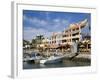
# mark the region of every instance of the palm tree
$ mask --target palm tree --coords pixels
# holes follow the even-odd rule
[[[25,48],[29,48],[30,42],[26,40],[23,40],[23,47]]]
[[[44,39],[44,36],[42,35],[38,35],[40,36],[36,36],[36,40],[37,44],[41,44],[43,39]]]
[[[43,42],[41,41],[45,38],[44,37],[43,35],[38,35],[38,37],[37,35],[35,39],[32,39],[32,46],[33,48],[37,48],[37,45],[39,48],[39,45]]]
[[[23,40],[23,46],[30,44],[29,43],[29,41],[25,40]]]

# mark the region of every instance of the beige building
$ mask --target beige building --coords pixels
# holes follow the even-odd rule
[[[50,40],[50,44],[56,44],[54,45],[62,44],[62,45],[66,44],[70,44],[71,46],[72,42],[73,41],[77,41],[75,40],[80,41],[81,41],[82,37],[81,31],[83,27],[84,28],[86,26],[88,21],[87,20],[87,19],[84,20],[78,23],[74,24],[70,24],[68,29],[65,29],[63,32],[53,33]]]
[[[81,41],[82,37],[81,30],[82,32],[82,28],[84,28],[87,24],[88,23],[87,19],[84,20],[78,23],[68,25],[70,26],[62,32],[60,32],[54,33],[56,32],[52,33],[52,36],[48,39],[44,39],[43,41],[43,45],[46,45],[53,48],[54,47],[55,48],[59,46],[60,45],[64,45],[68,44],[71,45],[73,41],[77,41],[75,40],[80,41]]]

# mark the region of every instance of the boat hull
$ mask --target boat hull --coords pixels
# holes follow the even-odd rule
[[[56,59],[54,60],[49,60],[44,63],[46,64],[57,63],[62,61],[62,59]]]
[[[58,58],[55,58],[50,60],[46,59],[48,60],[40,60],[40,63],[45,64],[57,63],[62,61],[62,57]]]

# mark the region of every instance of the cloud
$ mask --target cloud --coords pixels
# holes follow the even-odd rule
[[[48,37],[51,36],[52,32],[50,32],[44,29],[36,29],[32,27],[28,27],[24,29],[24,34],[23,35],[25,40],[29,40],[30,41],[34,38],[39,35],[44,35],[44,37]]]
[[[69,24],[69,21],[66,19],[57,18],[53,20],[53,28],[54,30],[57,29],[56,31],[59,31],[57,32],[62,31],[65,29],[63,28],[67,28]]]
[[[30,24],[30,26],[34,26],[32,27],[37,28],[43,27],[42,28],[46,26],[48,23],[46,20],[40,19],[36,17],[28,17],[24,15],[24,16],[23,20]]]
[[[40,19],[37,17],[28,17],[25,15],[23,16],[23,20],[27,22],[28,23],[29,23],[26,27],[26,22],[24,25],[24,39],[29,40],[30,40],[36,36],[36,35],[40,35],[41,34],[47,36],[45,37],[50,37],[51,33],[54,32],[60,32],[64,30],[64,28],[65,28],[69,25],[69,21],[66,19],[59,18],[51,19],[50,20],[48,13],[47,15],[47,19]]]

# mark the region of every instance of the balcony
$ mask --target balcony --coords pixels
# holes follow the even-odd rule
[[[73,34],[81,32],[78,30],[73,31],[71,33]]]

